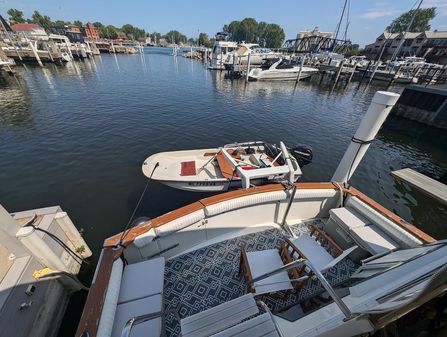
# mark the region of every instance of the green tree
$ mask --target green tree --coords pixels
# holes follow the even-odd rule
[[[39,25],[47,31],[49,30],[49,29],[53,24],[50,18],[51,17],[45,16],[47,15],[42,16],[38,11],[34,11],[33,15],[32,16],[32,22]]]
[[[56,27],[64,27],[65,25],[69,25],[70,23],[69,21],[57,20],[51,24]]]
[[[401,33],[406,31],[408,26],[411,21],[414,14],[416,13],[413,23],[408,31],[411,32],[421,32],[430,30],[431,27],[429,23],[436,15],[436,7],[431,8],[417,9],[411,10],[401,15],[397,18],[393,20],[391,24],[386,28],[386,31],[392,33]]]
[[[204,46],[209,48],[212,47],[212,43],[213,44],[206,33],[200,33],[199,35],[198,42],[199,46]]]
[[[100,22],[94,22],[93,24],[96,28],[100,28],[105,26]]]
[[[267,24],[264,31],[263,41],[263,45],[268,47],[275,48],[280,48],[282,45],[285,38],[285,34],[284,31],[279,25],[275,24]]]
[[[77,20],[76,20],[72,23],[75,25],[81,28],[83,24],[82,23],[81,21]]]
[[[9,16],[9,20],[10,20],[12,24],[25,22],[25,20],[23,17],[23,12],[19,10],[11,8],[11,9],[8,10],[7,13]]]
[[[187,41],[187,37],[176,30],[172,30],[163,36],[168,42],[169,43],[175,43],[177,44],[182,43],[186,43]]]

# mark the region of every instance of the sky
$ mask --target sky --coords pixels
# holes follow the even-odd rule
[[[203,0],[164,0],[160,1],[140,0],[65,0],[61,1],[49,0],[0,0],[0,13],[7,18],[6,12],[10,7],[23,11],[26,18],[31,16],[34,10],[38,10],[41,14],[50,16],[53,21],[57,20],[89,22],[99,21],[105,24],[112,24],[119,27],[128,23],[151,32],[155,31],[163,34],[174,28],[189,37],[197,38],[199,32],[204,32],[211,36],[222,30],[222,26],[234,20],[241,20],[246,17],[252,17],[259,21],[279,24],[284,30],[287,38],[295,38],[298,31],[311,30],[317,25],[321,31],[334,32],[342,11],[344,0],[315,0],[311,1],[297,0],[227,0],[223,1]],[[348,36],[352,42],[363,46],[374,41],[392,20],[415,5],[416,0],[350,0]],[[437,17],[431,21],[432,30],[447,31],[447,0],[424,0],[422,7],[437,7]]]

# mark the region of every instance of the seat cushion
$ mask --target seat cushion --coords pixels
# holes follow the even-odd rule
[[[165,261],[163,257],[153,259],[125,266],[122,278],[119,297],[118,300],[118,304],[139,299],[157,294],[161,294],[163,290],[164,273]]]
[[[258,313],[258,309],[252,293],[250,293],[232,300],[185,318],[181,320],[181,332],[183,337],[205,337],[223,330],[235,325],[248,318]]]
[[[242,337],[280,337],[277,331],[273,321],[269,313],[265,313],[263,314],[220,332],[211,336],[218,337],[231,337],[235,336]]]
[[[362,227],[369,225],[371,222],[352,208],[348,207],[342,207],[340,208],[336,208],[329,211],[332,218],[340,225],[346,230],[351,230],[355,228]]]
[[[334,258],[313,238],[307,234],[303,234],[296,239],[292,241],[295,246],[301,251],[310,262],[313,266],[319,270],[321,270],[327,266]]]
[[[374,255],[380,253],[386,252],[399,247],[399,245],[385,234],[384,232],[374,225],[369,226],[354,228],[352,232],[355,239],[364,248]]]
[[[128,321],[131,318],[151,313],[156,313],[162,311],[162,298],[160,294],[129,302],[117,305],[112,333],[112,337],[121,337],[122,330]],[[161,317],[158,317],[151,320],[135,325],[131,332],[131,337],[159,337],[161,333]]]
[[[284,265],[277,249],[270,249],[268,250],[257,251],[251,252],[247,252],[247,257],[253,279],[257,277],[272,271]],[[293,289],[293,287],[287,272],[285,271],[256,282],[255,281],[254,287],[257,294],[268,293],[284,290]]]

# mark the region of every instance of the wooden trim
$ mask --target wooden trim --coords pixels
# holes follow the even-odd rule
[[[96,271],[95,277],[91,285],[78,326],[75,337],[80,337],[87,331],[89,337],[96,337],[98,328],[109,283],[112,269],[114,261],[121,257],[123,248],[115,250],[111,248],[104,248],[102,251],[102,255]]]
[[[343,250],[326,232],[317,226],[313,224],[311,224],[311,231],[310,235],[312,236],[316,231],[317,233],[316,237],[315,235],[315,241],[319,241],[320,237],[321,237],[327,242],[328,246],[326,249],[328,253],[332,255],[332,250],[334,250],[336,255],[335,257],[339,256],[343,251]]]
[[[415,226],[407,222],[403,219],[397,215],[364,194],[355,188],[352,187],[344,191],[350,195],[358,198],[389,219],[394,222],[402,228],[419,239],[424,243],[430,243],[436,241],[435,239]]]

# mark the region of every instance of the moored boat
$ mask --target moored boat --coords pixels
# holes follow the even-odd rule
[[[142,167],[143,172],[147,177],[174,188],[191,191],[225,191],[233,188],[248,187],[286,179],[291,182],[296,181],[302,173],[300,167],[312,161],[312,151],[309,146],[300,145],[288,150],[282,142],[277,146],[261,141],[251,142],[228,144],[218,148],[179,151],[165,152],[152,155],[145,160]]]
[[[106,239],[75,336],[230,336],[282,336],[286,337],[323,336],[340,337],[372,334],[445,292],[447,288],[447,245],[445,241],[437,241],[348,184],[349,180],[399,95],[381,92],[376,95],[330,182],[294,184],[290,186],[276,184],[225,193],[207,198],[165,214]]]
[[[266,60],[260,68],[255,68],[250,70],[249,75],[249,79],[256,80],[299,80],[307,78],[314,74],[318,73],[318,69],[299,65],[289,60],[284,59],[274,59]]]

